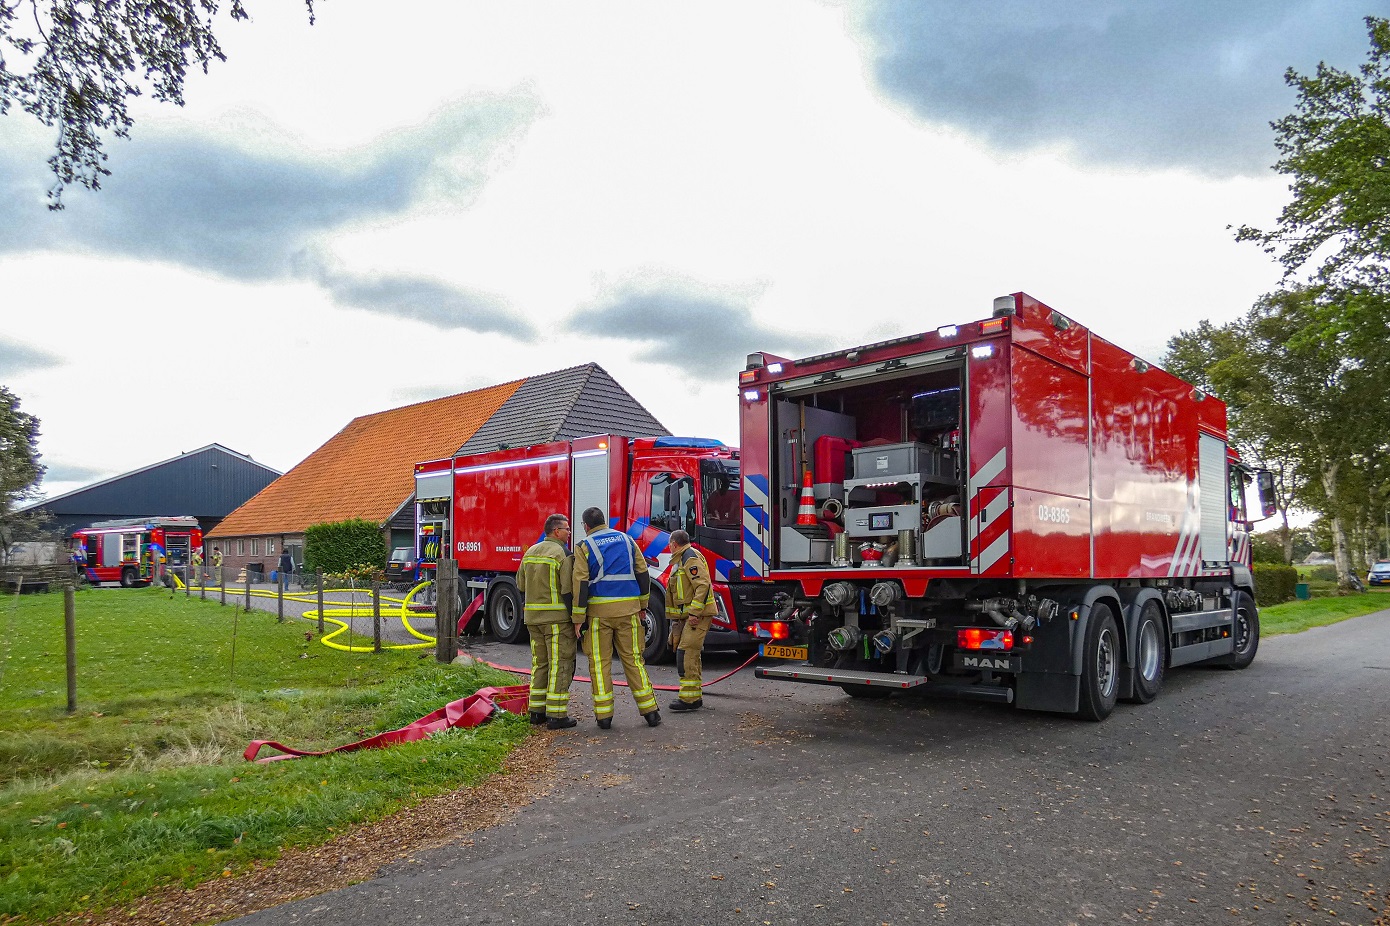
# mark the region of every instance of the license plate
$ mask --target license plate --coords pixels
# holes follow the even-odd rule
[[[808,657],[808,649],[804,646],[787,646],[766,644],[761,647],[761,653],[764,657],[782,659],[790,659],[806,661]]]

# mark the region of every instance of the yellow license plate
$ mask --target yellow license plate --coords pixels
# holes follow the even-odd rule
[[[801,646],[792,646],[770,645],[765,644],[762,648],[762,655],[769,658],[786,659],[791,659],[805,661],[808,657],[807,647]]]

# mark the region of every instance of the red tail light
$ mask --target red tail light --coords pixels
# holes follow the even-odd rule
[[[756,638],[775,641],[789,639],[789,623],[780,621],[761,621],[753,623],[752,629]]]
[[[981,650],[981,649],[1008,650],[1012,649],[1014,644],[1014,636],[1011,630],[994,630],[982,628],[963,628],[957,630],[957,646],[962,649]]]

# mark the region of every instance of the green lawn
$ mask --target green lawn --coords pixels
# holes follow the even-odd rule
[[[1261,634],[1267,636],[1297,632],[1390,608],[1390,589],[1375,589],[1365,593],[1330,597],[1315,597],[1309,600],[1288,602],[1260,609]]]
[[[0,598],[0,921],[38,922],[55,915],[116,904],[173,882],[191,884],[274,857],[286,847],[324,842],[344,826],[384,816],[415,800],[477,782],[499,769],[507,752],[528,734],[525,721],[510,715],[471,731],[453,731],[424,742],[335,756],[258,765],[245,762],[240,754],[251,739],[275,739],[301,748],[322,749],[397,727],[487,684],[517,684],[517,678],[494,670],[438,666],[431,652],[342,653],[305,639],[315,625],[297,619],[278,625],[272,613],[246,612],[156,590],[101,589],[77,594],[78,712],[66,715],[62,594]]]

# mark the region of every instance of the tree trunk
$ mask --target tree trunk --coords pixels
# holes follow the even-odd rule
[[[1293,542],[1292,533],[1288,519],[1288,514],[1286,509],[1281,509],[1282,521],[1282,525],[1278,530],[1283,552],[1283,560],[1286,565],[1293,565]]]
[[[1336,462],[1321,466],[1320,475],[1327,501],[1331,529],[1334,560],[1338,578],[1338,587],[1342,589],[1348,588],[1347,577],[1350,567],[1347,535],[1339,509],[1336,485],[1339,466]]]

